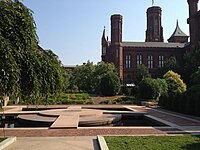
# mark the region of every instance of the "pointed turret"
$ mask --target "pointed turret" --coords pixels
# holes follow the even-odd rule
[[[104,25],[104,28],[102,38],[102,45],[104,45],[104,46],[108,44],[108,37],[106,35],[106,30]]]
[[[178,23],[178,19],[177,21],[175,30],[171,36],[168,40],[168,42],[174,42],[183,43],[187,43],[188,41],[188,37],[190,37],[186,35],[180,28]]]
[[[102,38],[103,39],[106,41],[107,41],[106,30],[104,25],[104,28]]]
[[[106,30],[104,25],[104,28],[103,33],[101,41],[102,47],[102,61],[106,61],[107,60],[107,56],[105,55],[107,55],[108,43],[108,37],[106,35]]]

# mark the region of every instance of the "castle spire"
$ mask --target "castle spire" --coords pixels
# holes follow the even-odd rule
[[[153,0],[152,1],[152,7],[154,5],[155,1]]]
[[[106,31],[105,27],[106,29],[105,25],[104,28],[102,38],[103,39],[106,41],[107,41]]]

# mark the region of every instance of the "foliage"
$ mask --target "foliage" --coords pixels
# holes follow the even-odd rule
[[[33,51],[30,53],[26,55],[27,61],[22,62],[21,77],[20,83],[21,91],[21,95],[22,99],[37,99],[43,97],[48,97],[48,95],[62,92],[63,87],[64,83],[64,78],[63,73],[64,75],[64,70],[61,66],[61,64],[57,56],[50,50],[46,51],[43,50],[39,52],[37,51]]]
[[[161,107],[169,110],[178,111],[178,109],[180,101],[182,95],[179,93],[167,93],[163,95],[162,95],[159,100],[158,105],[161,106]]]
[[[119,91],[120,87],[120,80],[117,74],[113,72],[110,72],[106,74],[101,78],[100,87],[100,89],[103,95],[108,96],[112,96],[116,95]]]
[[[106,63],[102,62],[100,62],[96,65],[93,65],[93,63],[88,61],[88,62],[80,66],[77,66],[73,72],[72,73],[70,81],[70,85],[68,89],[72,89],[89,93],[96,93],[100,94],[101,93],[100,84],[102,80],[102,78],[108,74],[115,74],[116,76],[114,77],[117,77],[117,74],[116,70],[113,64]]]
[[[4,39],[0,34],[0,70],[0,96],[2,97],[6,95],[9,96],[13,94],[14,93],[18,94],[19,90],[19,83],[18,83],[20,76],[20,69],[13,55],[14,52],[13,52],[8,40]]]
[[[170,70],[171,71],[169,71],[164,75],[164,79],[165,79],[168,85],[168,92],[171,93],[178,94],[182,93],[186,91],[186,85],[183,81],[182,79],[181,81],[181,76],[178,74]]]
[[[12,49],[14,48],[20,52],[20,53],[24,51],[25,50],[31,50],[35,48],[36,48],[38,40],[37,37],[36,32],[36,28],[34,20],[32,14],[31,10],[24,6],[21,2],[17,1],[8,0],[6,1],[0,1],[0,17],[1,15],[0,24],[0,36],[3,36],[3,38],[8,40],[11,45]]]
[[[140,64],[142,65],[139,65],[137,71],[136,70],[135,82],[136,84],[140,83],[143,79],[151,77],[150,76],[150,74],[148,69],[144,64]]]
[[[164,74],[170,70],[174,71],[175,72],[180,72],[180,66],[178,65],[175,57],[170,57],[170,58],[165,60],[164,63],[163,67],[159,68],[158,73],[160,77],[163,77]]]
[[[184,56],[185,64],[184,69],[184,73],[183,75],[185,76],[183,76],[186,82],[189,83],[190,83],[189,81],[191,80],[191,76],[194,72],[198,71],[198,67],[200,66],[200,43],[198,43],[198,45],[190,51],[185,54]]]
[[[112,104],[129,104],[140,105],[141,104],[141,100],[133,98],[134,97],[123,97],[115,99],[112,101]]]
[[[18,1],[7,0],[5,1],[0,1],[0,58],[1,56],[0,65],[0,97],[6,96],[21,97],[28,100],[28,99],[32,100],[37,99],[40,97],[48,97],[49,94],[56,93],[60,93],[63,88],[63,70],[57,56],[50,50],[46,51],[42,50],[38,45],[38,38],[36,34],[36,28],[34,20],[32,16],[32,12],[28,8]]]
[[[136,150],[134,149],[143,150],[167,150],[171,149],[176,150],[187,149],[194,150],[198,150],[200,146],[200,137],[198,136],[136,136],[122,137],[124,136],[119,137],[115,136],[116,137],[104,137],[108,146],[109,149],[112,150]]]
[[[55,95],[50,95],[47,99],[41,98],[36,100],[30,101],[31,100],[25,101],[27,100],[21,101],[20,100],[20,104],[28,104],[26,103],[30,104],[45,105],[50,104],[54,105],[52,104],[68,104],[66,105],[71,104],[94,104],[94,103],[89,95],[85,93],[77,94],[69,94],[61,93],[63,94]]]
[[[200,85],[196,85],[191,87],[187,90],[187,91],[181,94],[179,93],[174,94],[170,93],[166,95],[162,96],[159,102],[159,105],[166,109],[167,109],[183,113],[191,115],[200,116],[200,109],[199,111],[200,103],[200,92],[199,94],[200,89]]]
[[[199,85],[195,85],[191,87],[183,94],[181,98],[178,107],[179,105],[179,107],[178,111],[188,114],[193,115],[200,116],[200,91],[199,93],[200,89],[200,83]]]
[[[178,111],[179,106],[180,104],[181,96],[183,95],[180,95],[186,91],[186,84],[181,80],[180,75],[172,71],[168,71],[164,76],[165,81],[166,80],[168,87],[168,91],[164,94],[161,97],[159,101],[159,105],[163,107],[164,108],[176,111]]]
[[[67,69],[63,69],[63,80],[64,78],[63,85],[63,91],[66,93],[71,93],[72,91],[72,89],[70,87],[70,80],[72,77],[72,71]]]
[[[19,80],[21,80],[21,62],[25,61],[27,59],[26,58],[22,56],[25,52],[36,48],[37,44],[37,37],[35,29],[35,24],[30,10],[26,8],[23,4],[17,1],[14,1],[9,0],[5,1],[0,1],[0,44],[1,64],[0,71],[1,69],[0,78],[1,82],[0,89],[0,96],[8,96],[15,94],[16,96],[19,95],[20,89],[20,85]]]
[[[166,93],[167,93],[168,87],[166,81],[162,79],[155,79],[147,78],[143,80],[142,80],[140,84],[139,85],[139,97],[143,99],[159,99],[160,96]]]
[[[191,81],[192,85],[195,85],[200,84],[200,66],[199,66],[197,71],[191,75]]]
[[[95,69],[95,65],[94,67],[93,63],[88,61],[88,62],[80,66],[77,66],[73,72],[72,75],[72,81],[71,85],[76,85],[80,91],[81,90],[82,90],[89,93],[93,93],[95,90],[94,85],[94,81],[92,80],[94,80],[93,76]]]
[[[115,64],[110,63],[106,63],[102,61],[103,62],[99,62],[95,67],[94,77],[95,87],[95,93],[101,93],[100,86],[101,81],[102,77],[110,72],[112,73],[112,72],[116,74],[117,74],[116,69],[114,65]]]

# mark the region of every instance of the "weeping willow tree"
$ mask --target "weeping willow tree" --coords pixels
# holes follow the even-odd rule
[[[32,15],[32,11],[25,6],[19,1],[5,0],[1,0],[0,3],[0,96],[3,101],[6,102],[8,101],[10,96],[15,97],[20,97],[27,100],[34,100],[41,97],[47,97],[49,94],[58,93],[61,91],[63,83],[63,71],[60,62],[55,54],[51,51],[46,51],[39,49],[38,44],[38,38],[36,32],[36,26]]]

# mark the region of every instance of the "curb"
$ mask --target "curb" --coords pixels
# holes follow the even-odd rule
[[[100,150],[109,150],[109,149],[103,136],[97,136],[97,139],[99,144]]]
[[[0,143],[0,150],[2,150],[8,146],[16,141],[16,137],[10,137]]]

